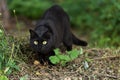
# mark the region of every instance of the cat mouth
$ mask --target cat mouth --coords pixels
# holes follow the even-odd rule
[[[46,48],[46,44],[45,46],[41,48],[40,53],[43,54],[48,54],[49,53],[51,49],[47,47]]]

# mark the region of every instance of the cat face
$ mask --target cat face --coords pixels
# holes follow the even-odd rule
[[[30,31],[30,45],[33,49],[34,51],[42,53],[46,53],[50,50],[48,50],[49,42],[51,34],[49,31],[45,31],[42,35],[38,35],[35,31],[31,30]]]

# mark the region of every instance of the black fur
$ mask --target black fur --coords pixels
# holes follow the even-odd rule
[[[60,6],[56,5],[53,6],[46,11],[41,19],[42,20],[39,20],[37,24],[35,29],[34,30],[30,30],[30,44],[33,49],[38,52],[39,52],[40,56],[42,56],[43,60],[45,58],[46,60],[46,57],[49,58],[49,56],[54,55],[53,49],[58,48],[61,44],[62,43],[63,43],[65,47],[66,47],[68,51],[72,50],[72,44],[74,44],[82,46],[87,46],[87,42],[80,40],[74,36],[70,30],[70,20],[67,14]],[[47,41],[47,44],[45,45],[42,44],[43,41]],[[38,41],[38,45],[36,45],[35,46],[34,41]]]

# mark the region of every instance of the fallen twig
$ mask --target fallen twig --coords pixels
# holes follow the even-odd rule
[[[120,58],[120,55],[116,55],[114,56],[110,56],[97,58],[91,59],[94,60],[99,60],[108,59],[119,58]]]
[[[109,77],[109,78],[120,79],[120,77],[111,75],[105,74],[97,73],[98,76]]]

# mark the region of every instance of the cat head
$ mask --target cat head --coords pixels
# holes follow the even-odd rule
[[[35,31],[30,29],[29,31],[30,33],[30,45],[33,49],[33,50],[37,52],[44,53],[44,54],[49,52],[50,50],[50,46],[51,48],[50,44],[51,34],[49,31],[45,31],[42,35],[40,35],[36,32]]]

